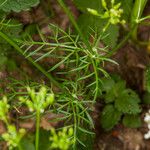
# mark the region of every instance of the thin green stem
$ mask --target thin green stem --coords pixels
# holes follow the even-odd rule
[[[73,124],[74,128],[74,138],[75,144],[74,142],[73,149],[75,150],[76,148],[76,140],[77,136],[76,138],[77,134],[77,118],[75,117],[77,117],[74,105],[73,101],[71,102],[73,113],[74,125]]]
[[[35,145],[35,149],[38,150],[39,150],[39,138],[40,130],[39,132],[40,128],[40,112],[38,109],[36,112],[36,132]]]
[[[98,63],[94,64],[96,63],[92,60],[93,67],[94,69],[96,82],[96,86],[95,91],[94,98],[93,102],[95,102],[98,95],[99,85],[99,79],[97,69],[97,65],[96,64]]]
[[[147,19],[150,19],[150,15],[147,16],[140,19],[139,18],[139,22],[137,23],[139,23]]]
[[[135,40],[137,40],[137,35],[138,25],[144,9],[146,5],[146,3],[149,1],[147,0],[136,0],[134,4],[134,5],[131,15],[131,28],[136,25],[136,26],[133,31],[132,34],[132,38]]]
[[[60,84],[53,78],[51,74],[46,71],[44,71],[46,70],[42,68],[44,67],[42,67],[37,63],[30,57],[25,58],[31,63],[41,72],[55,85],[60,88],[62,88]],[[14,47],[16,51],[20,53],[20,54],[24,56],[22,49],[10,38],[5,34],[4,33],[0,31],[0,37],[1,37],[7,41],[10,45]]]

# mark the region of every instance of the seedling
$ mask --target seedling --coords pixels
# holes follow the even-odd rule
[[[121,119],[122,115],[123,117],[123,123],[125,126],[132,127],[139,127],[141,123],[140,122],[139,113],[141,112],[140,105],[139,107],[140,100],[138,96],[133,90],[126,88],[126,86],[125,81],[121,80],[120,80],[116,82],[112,79],[105,79],[107,78],[103,79],[103,88],[102,86],[103,92],[102,97],[104,100],[106,105],[103,110],[101,117],[101,122],[102,126],[105,130],[109,130],[113,128]]]

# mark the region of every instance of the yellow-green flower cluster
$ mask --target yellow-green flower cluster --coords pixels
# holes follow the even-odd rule
[[[20,141],[24,135],[25,133],[25,129],[19,129],[19,131],[17,131],[16,127],[10,123],[10,121],[8,115],[9,110],[10,106],[7,101],[7,99],[8,98],[4,97],[3,98],[0,102],[0,120],[1,120],[5,123],[7,128],[7,132],[6,132],[2,134],[2,138],[6,141],[10,150],[19,145]]]
[[[3,122],[7,123],[8,111],[10,106],[9,105],[7,102],[7,98],[6,97],[2,97],[4,98],[0,101],[0,120],[5,121]]]
[[[29,99],[23,98],[25,97],[20,97],[20,101],[26,104],[29,109],[32,113],[32,111],[37,111],[41,113],[43,113],[45,109],[46,108],[50,105],[53,104],[54,100],[54,94],[49,94],[47,93],[47,89],[45,87],[41,87],[41,88],[37,94],[35,91],[35,90],[28,87],[27,89],[28,91],[29,97],[30,95]]]
[[[54,128],[53,130],[52,128],[51,132],[52,136],[50,138],[51,143],[52,141],[51,145],[51,149],[67,150],[69,149],[71,145],[75,142],[73,138],[72,139],[73,132],[73,128],[69,128],[67,131],[67,128],[63,128],[63,130],[58,132],[57,134]]]
[[[15,126],[11,125],[8,125],[8,131],[6,133],[2,134],[3,139],[6,141],[10,150],[14,148],[15,147],[17,147],[20,142],[22,138],[25,134],[25,129],[19,129],[19,131],[17,131]]]
[[[119,23],[124,24],[125,22],[125,20],[121,20],[121,15],[123,14],[123,10],[120,8],[121,4],[122,3],[119,3],[115,4],[115,0],[111,0],[111,8],[109,9],[107,5],[106,0],[102,0],[102,5],[105,10],[104,14],[101,14],[96,10],[90,8],[86,9],[89,10],[87,11],[94,15],[99,17],[103,19],[108,19],[108,23],[107,24],[104,28],[103,30],[105,31],[110,24],[117,24]]]

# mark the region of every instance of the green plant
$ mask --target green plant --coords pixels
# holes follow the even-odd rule
[[[8,45],[6,41],[3,39],[1,39],[0,44],[1,44],[0,49],[0,70],[2,70],[6,68],[9,70],[12,70],[16,68],[15,62],[16,61],[12,59],[14,52],[13,53],[11,45]],[[9,37],[14,38],[20,37],[19,36],[20,32],[21,34],[22,28],[22,23],[21,25],[18,21],[14,20],[6,20],[5,17],[1,17],[0,15],[1,22],[0,20],[0,30],[4,30],[3,31],[8,33]]]
[[[16,127],[10,123],[10,119],[8,114],[10,105],[7,102],[7,98],[5,97],[2,98],[4,99],[0,101],[0,119],[6,124],[7,130],[6,132],[2,134],[2,137],[7,143],[9,150],[11,150],[16,147],[20,148],[18,149],[21,150],[22,150],[20,143],[21,140],[25,134],[25,129],[20,129],[17,131]]]
[[[69,150],[70,146],[74,143],[74,140],[72,138],[73,132],[73,128],[69,128],[67,131],[67,128],[64,127],[61,132],[60,130],[57,134],[55,130],[56,129],[51,129],[51,134],[50,139],[51,143],[52,141],[50,149],[54,149],[65,150]]]
[[[55,57],[57,61],[56,60],[56,64],[46,70],[47,74],[51,73],[58,70],[60,66],[62,65],[65,67],[60,72],[58,71],[57,76],[58,74],[57,80],[61,82],[64,81],[58,76],[62,75],[66,75],[72,80],[73,78],[79,81],[78,83],[84,83],[89,79],[91,79],[91,83],[90,81],[88,85],[87,84],[85,85],[93,90],[92,93],[94,103],[97,97],[100,92],[100,88],[101,81],[99,77],[98,77],[100,73],[105,74],[103,75],[108,76],[107,72],[100,65],[106,61],[108,61],[116,64],[113,60],[106,58],[103,56],[103,52],[107,52],[107,48],[99,48],[97,44],[98,43],[100,39],[95,38],[94,40],[95,40],[93,44],[89,43],[90,45],[90,49],[86,48],[86,46],[84,42],[78,37],[80,36],[72,35],[69,30],[67,33],[57,26],[53,25],[48,26],[53,32],[52,36],[47,37],[53,40],[53,42],[47,42],[46,40],[40,31],[39,32],[42,41],[40,42],[33,41],[32,38],[17,41],[19,45],[21,45],[23,53],[26,57],[27,58],[33,58],[34,63],[38,63],[46,58],[51,58]],[[33,51],[29,51],[35,44],[39,47]],[[58,34],[62,34],[59,38]],[[61,89],[66,89],[61,86]],[[62,55],[59,54],[62,53]],[[91,67],[92,69],[89,68]]]
[[[122,20],[120,19],[122,14],[123,14],[123,10],[121,8],[120,10],[121,3],[115,4],[115,0],[111,0],[111,8],[108,8],[107,4],[105,0],[102,0],[102,5],[105,10],[104,14],[100,14],[98,11],[90,8],[88,8],[88,10],[91,14],[99,17],[103,19],[108,19],[108,22],[107,23],[103,29],[104,33],[106,30],[109,26],[109,25],[114,24],[114,25],[119,23],[124,24],[125,24],[125,20]]]
[[[32,89],[28,88],[29,99],[23,98],[25,97],[20,97],[20,101],[23,103],[25,103],[31,112],[35,111],[36,113],[36,132],[35,145],[35,149],[38,150],[39,148],[39,136],[40,120],[40,116],[48,106],[53,104],[54,100],[54,94],[47,94],[47,89],[44,87],[42,87],[37,94],[34,89]]]
[[[100,39],[100,42],[105,42],[103,43],[107,45],[105,46],[109,46],[109,48],[114,48],[116,45],[118,40],[119,28],[117,25],[112,25],[112,23],[109,27],[110,21],[110,16],[108,11],[111,9],[107,9],[107,13],[106,11],[102,5],[101,1],[95,0],[97,1],[88,0],[88,2],[84,0],[85,1],[74,0],[74,2],[79,9],[84,13],[80,15],[77,21],[78,25],[80,28],[85,37],[89,38],[90,40],[90,37],[94,37],[93,33],[95,34],[96,32],[97,36],[106,37]],[[109,15],[104,15],[106,13]],[[98,34],[101,33],[100,35]],[[96,15],[93,15],[94,14]]]
[[[122,116],[124,117],[123,119],[123,123],[125,126],[134,127],[139,127],[141,123],[140,122],[139,114],[141,111],[139,103],[140,103],[140,100],[138,96],[133,90],[126,88],[126,86],[125,81],[121,80],[120,80],[116,82],[112,79],[105,79],[107,78],[103,79],[103,85],[102,90],[104,94],[102,94],[102,98],[104,99],[106,105],[102,111],[101,120],[102,127],[106,130],[110,130],[111,129],[120,121]]]
[[[19,129],[19,131],[17,131],[16,127],[13,125],[8,125],[7,129],[8,131],[2,135],[2,138],[7,142],[9,149],[10,150],[11,150],[16,147],[20,148],[18,149],[21,150],[22,150],[20,143],[21,140],[25,134],[25,129]]]
[[[5,97],[2,98],[4,99],[0,101],[0,116],[1,120],[5,122],[7,125],[8,123],[8,111],[10,106],[9,106],[7,102],[7,98]]]
[[[141,18],[143,12],[147,2],[149,1],[145,0],[136,0],[131,14],[131,27],[135,26],[135,29],[133,31],[132,36],[134,40],[137,40],[137,34],[138,24],[142,21],[146,19],[147,19],[147,17]]]
[[[91,107],[93,104],[93,100],[89,98],[92,96],[90,94],[86,94],[84,90],[84,84],[80,87],[78,83],[79,81],[75,82],[67,80],[63,82],[63,86],[67,89],[61,92],[55,93],[55,98],[56,100],[53,107],[49,110],[50,109],[47,109],[47,113],[53,113],[58,114],[58,117],[49,121],[49,122],[62,121],[63,121],[64,125],[64,127],[74,128],[72,138],[75,142],[73,144],[73,149],[77,149],[82,147],[84,148],[88,146],[92,148],[92,146],[94,139],[94,133],[93,131],[94,127],[94,123],[91,114],[93,110],[93,107]],[[28,92],[26,92],[26,87],[27,85],[35,89],[39,89],[41,85],[37,83],[26,81],[13,80],[13,85],[9,85],[11,86],[10,88],[12,91],[10,95],[7,96],[9,96],[11,101],[14,101],[18,96],[19,95],[24,95],[26,100],[27,98],[28,100]],[[33,114],[21,117],[22,119],[27,118],[34,118],[34,114]],[[19,107],[20,105],[18,106],[18,103],[15,103],[15,108]],[[49,87],[46,88],[49,89]]]
[[[64,125],[64,127],[70,128],[70,127],[74,129],[73,132],[72,138],[75,142],[73,144],[73,149],[84,148],[88,147],[87,146],[92,148],[93,141],[95,136],[93,131],[94,127],[94,123],[91,114],[93,110],[93,107],[91,107],[93,104],[93,100],[89,98],[91,97],[90,94],[86,94],[83,89],[84,89],[83,86],[85,85],[79,86],[78,82],[74,83],[75,82],[71,81],[69,83],[67,79],[63,84],[63,88],[64,86],[66,88],[65,92],[61,92],[55,93],[55,102],[52,108],[47,110],[46,114],[47,113],[51,113],[58,114],[58,117],[48,121],[51,122],[63,121]],[[37,83],[26,81],[13,80],[13,85],[11,85],[10,89],[12,90],[11,94],[7,95],[9,96],[11,101],[14,101],[18,96],[19,95],[24,95],[25,99],[28,99],[28,92],[26,92],[26,87],[27,85],[35,89],[38,89],[42,86]],[[20,117],[20,119],[33,118],[36,116],[32,114],[30,115]],[[21,104],[16,103],[14,102],[15,106],[13,107],[17,108],[20,107]],[[49,89],[49,87],[46,88]]]
[[[52,132],[53,137],[51,137],[52,147],[62,149],[62,142],[64,145],[64,141],[68,141],[66,149],[72,145],[72,149],[82,149],[81,144],[86,150],[88,145],[93,140],[94,136],[93,130],[94,128],[94,122],[91,116],[95,102],[99,98],[104,98],[105,104],[102,114],[101,121],[103,129],[109,130],[114,127],[123,116],[123,124],[132,127],[138,127],[140,123],[139,113],[141,112],[140,105],[139,106],[140,100],[137,95],[133,90],[127,88],[124,81],[115,81],[109,78],[109,74],[104,69],[105,62],[109,61],[111,63],[118,64],[109,58],[110,56],[120,49],[128,40],[131,36],[131,40],[138,42],[137,41],[137,28],[139,24],[149,17],[149,16],[142,18],[142,13],[148,0],[139,0],[135,1],[131,0],[101,0],[75,0],[73,1],[81,13],[79,17],[76,21],[72,13],[63,0],[57,0],[60,5],[66,13],[74,26],[65,31],[55,25],[49,25],[49,27],[51,34],[47,36],[41,32],[40,28],[35,25],[36,36],[41,39],[34,40],[32,33],[22,29],[22,25],[15,23],[11,20],[8,20],[7,14],[12,11],[19,12],[23,10],[27,10],[32,7],[38,4],[40,0],[4,0],[0,0],[0,11],[6,11],[1,13],[0,29],[1,45],[4,55],[0,56],[0,66],[7,65],[9,55],[13,55],[9,51],[16,51],[28,61],[47,78],[50,82],[42,78],[47,87],[53,89],[56,85],[59,89],[55,94],[57,100],[53,108],[46,110],[49,112],[55,113],[62,116],[55,119],[56,120],[62,120],[64,123],[65,129],[57,135],[53,129]],[[11,91],[8,95],[11,100],[19,95],[22,103],[20,103],[13,101],[11,108],[21,106],[25,104],[32,113],[30,116],[24,116],[21,118],[34,118],[36,113],[36,137],[35,142],[36,150],[39,149],[39,127],[41,115],[49,105],[53,104],[54,95],[47,92],[45,88],[41,88],[39,92],[32,89],[39,89],[39,83],[33,83],[31,84],[13,80]],[[16,138],[17,138],[15,146],[19,144],[22,137],[15,127],[10,126],[10,128],[5,136],[5,140],[10,141],[10,132],[15,132]],[[125,30],[122,33],[123,40],[118,40],[120,28]],[[73,129],[72,134],[68,134],[66,127]],[[26,93],[26,85],[31,86]],[[71,141],[67,140],[71,135]],[[6,53],[4,53],[4,47],[6,48]],[[52,64],[50,60],[54,60]]]
[[[90,99],[90,95],[86,95],[83,89],[83,87],[78,85],[78,83],[70,82],[67,81],[63,83],[66,88],[66,92],[64,92],[58,95],[56,95],[57,99],[57,103],[55,103],[55,107],[54,112],[62,115],[63,117],[57,119],[63,120],[66,127],[70,127],[74,129],[73,132],[73,137],[72,137],[74,141],[73,145],[73,149],[77,149],[78,147],[77,145],[81,145],[79,147],[81,147],[86,148],[85,141],[88,140],[88,136],[90,136],[90,140],[92,140],[93,137],[94,139],[94,133],[93,131],[94,127],[94,123],[92,117],[91,119],[92,108],[89,106],[93,104],[93,100]],[[84,135],[84,138],[81,136]]]
[[[32,7],[36,6],[39,2],[39,0],[18,0],[20,1],[16,0],[0,0],[0,9],[6,12],[15,11],[15,12],[19,12],[23,10],[27,10]]]

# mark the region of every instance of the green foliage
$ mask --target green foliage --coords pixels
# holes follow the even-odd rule
[[[98,12],[102,12],[103,8],[102,10],[102,5],[100,1],[98,0],[93,0],[95,1],[91,0],[86,1],[88,0],[74,0],[74,2],[79,9],[84,12],[88,11],[87,10],[87,8],[89,8],[97,10]]]
[[[75,2],[78,8],[82,10],[84,10],[84,14],[81,14],[81,16],[79,16],[78,21],[79,26],[86,37],[89,38],[90,36],[94,36],[93,34],[93,30],[95,34],[100,33],[101,33],[101,38],[100,40],[105,44],[112,48],[116,45],[118,38],[119,31],[119,27],[118,26],[110,25],[109,27],[109,22],[107,18],[106,17],[102,17],[100,14],[104,12],[104,7],[103,9],[102,4],[99,0],[93,1],[88,1],[90,3],[87,3],[87,1],[82,1],[75,0]],[[95,12],[97,15],[92,14]],[[105,33],[104,31],[105,29]],[[103,38],[104,37],[106,38]]]
[[[121,3],[119,3],[115,4],[115,0],[112,0],[111,3],[111,8],[108,8],[108,5],[105,0],[102,0],[102,5],[104,10],[105,10],[104,14],[102,14],[98,13],[98,11],[94,9],[88,8],[88,10],[91,14],[102,18],[103,19],[108,19],[108,22],[103,30],[104,32],[110,24],[117,24],[119,23],[124,24],[125,22],[125,21],[120,19],[123,12],[123,11],[124,10],[120,9]]]
[[[73,134],[73,138],[75,143],[73,145],[73,149],[77,149],[78,148],[77,146],[81,147],[81,149],[86,147],[87,148],[85,144],[87,141],[87,137],[91,136],[90,137],[90,139],[91,141],[93,137],[94,139],[94,134],[92,131],[93,128],[94,130],[94,124],[93,119],[92,119],[90,114],[92,111],[92,109],[88,106],[92,105],[93,101],[89,98],[90,95],[85,94],[83,90],[83,87],[78,85],[78,82],[74,83],[75,82],[70,82],[66,81],[63,85],[67,88],[67,91],[59,95],[58,98],[56,106],[56,112],[59,114],[61,114],[66,117],[60,118],[60,119],[64,121],[66,126],[69,122],[69,126],[73,127],[74,131]],[[86,134],[86,138],[85,136]]]
[[[88,148],[93,146],[94,140],[95,135],[93,131],[94,127],[94,123],[92,118],[91,115],[92,111],[93,111],[91,107],[93,104],[93,99],[90,99],[90,94],[86,94],[83,87],[82,86],[78,86],[78,82],[73,82],[66,80],[66,82],[64,82],[62,86],[66,88],[66,91],[55,93],[55,102],[53,105],[53,107],[47,108],[48,113],[54,113],[59,115],[55,118],[48,121],[54,123],[59,121],[64,122],[64,127],[67,126],[72,127],[74,130],[72,137],[73,138],[75,142],[74,142],[72,147],[75,149],[81,149]],[[28,92],[26,92],[26,88],[27,85],[34,88],[34,89],[38,89],[42,86],[38,84],[38,83],[30,81],[31,80],[23,81],[13,80],[12,83],[14,84],[9,87],[13,91],[10,95],[12,101],[18,97],[18,95],[20,95],[24,94],[26,99],[29,99]],[[42,143],[47,142],[45,141],[47,140],[43,141],[46,135],[47,136],[46,132],[45,130],[44,134],[42,130],[40,130],[39,148],[40,150],[40,147],[44,147]],[[45,144],[45,150],[48,150],[46,149],[49,144]],[[35,118],[33,117],[35,117],[32,113],[29,117]],[[28,118],[28,116],[24,116],[20,118]],[[17,90],[21,89],[21,91],[25,91],[25,92],[21,92]],[[18,106],[17,102],[15,107],[19,107]],[[49,89],[49,87],[46,88]],[[38,94],[38,92],[35,93]]]
[[[23,138],[20,142],[20,145],[23,150],[35,150],[34,144],[33,144],[31,140],[27,138]]]
[[[50,150],[51,143],[49,139],[51,136],[49,132],[49,131],[42,129],[40,129],[40,135],[39,142],[40,140],[39,145],[39,150],[43,150],[41,149],[46,150]],[[49,121],[50,121],[50,120],[49,119]]]
[[[35,149],[38,150],[39,150],[39,143],[40,121],[40,117],[41,115],[49,105],[52,105],[54,101],[54,94],[48,94],[47,92],[47,88],[43,86],[43,88],[42,86],[37,94],[33,88],[32,90],[29,86],[27,89],[29,97],[28,99],[24,98],[25,97],[20,97],[20,100],[21,102],[26,104],[28,108],[31,112],[35,111],[36,113],[36,128],[35,145]]]
[[[109,45],[110,48],[114,48],[117,44],[119,35],[119,27],[114,25],[110,25],[112,26],[109,26],[106,30],[104,34],[104,38],[101,40],[103,41],[105,45]]]
[[[106,105],[103,110],[101,117],[101,122],[102,126],[105,130],[109,130],[113,128],[120,120],[122,115],[126,115],[125,116],[123,121],[124,125],[128,126],[130,121],[131,121],[131,126],[135,127],[139,125],[138,122],[139,117],[138,115],[141,111],[140,106],[139,107],[140,100],[138,96],[133,90],[129,89],[126,88],[126,85],[124,81],[122,80],[120,80],[116,82],[112,79],[105,78],[104,77],[102,90],[104,94],[102,96],[106,104]],[[136,114],[137,116],[138,117],[134,117]],[[131,119],[132,117],[133,119],[133,120]]]
[[[3,98],[0,102],[0,119],[6,123],[8,122],[8,113],[10,106],[7,101],[7,99],[8,98],[4,97]]]
[[[8,131],[6,133],[2,134],[3,139],[6,141],[9,147],[9,150],[11,150],[15,147],[19,147],[21,145],[19,145],[21,140],[25,134],[25,129],[19,129],[19,131],[17,131],[16,127],[13,125],[8,125],[7,128]]]
[[[114,63],[116,63],[108,57],[111,52],[110,50],[123,44],[117,44],[119,35],[119,25],[132,18],[131,12],[134,0],[106,0],[74,0],[74,2],[81,12],[77,23],[70,12],[65,5],[63,0],[58,0],[77,30],[73,35],[71,30],[65,31],[54,25],[49,26],[51,33],[49,36],[45,36],[35,24],[22,31],[22,26],[14,21],[5,19],[6,14],[12,12],[19,12],[23,10],[27,10],[35,6],[39,3],[39,0],[0,0],[0,10],[3,11],[0,15],[2,19],[0,23],[0,34],[1,38],[0,55],[0,67],[6,65],[11,68],[15,68],[15,63],[11,61],[10,57],[12,54],[13,50],[16,50],[30,62],[49,79],[50,79],[51,83],[45,82],[47,85],[55,88],[54,84],[60,88],[59,92],[55,94],[56,102],[54,103],[54,94],[49,94],[45,85],[38,91],[34,90],[40,88],[34,83],[27,91],[23,88],[24,84],[21,84],[22,87],[18,87],[19,80],[13,85],[18,90],[11,90],[14,91],[10,94],[11,100],[17,95],[25,94],[20,99],[20,103],[16,102],[15,107],[22,104],[25,104],[30,111],[35,111],[29,116],[24,116],[21,118],[35,117],[36,123],[36,131],[35,136],[33,134],[33,140],[29,140],[25,138],[22,139],[24,133],[22,129],[18,130],[9,122],[8,111],[9,106],[5,100],[1,101],[2,110],[0,112],[1,119],[7,124],[8,131],[2,137],[13,147],[22,147],[19,149],[37,149],[62,149],[64,150],[73,148],[74,149],[92,149],[94,135],[93,131],[94,127],[94,122],[91,116],[96,99],[101,95],[101,99],[104,99],[105,105],[102,113],[101,120],[102,127],[106,130],[111,130],[123,117],[123,125],[130,127],[140,127],[140,121],[139,114],[141,111],[139,104],[140,100],[136,93],[132,90],[127,88],[125,82],[121,80],[117,81],[117,80],[108,79],[109,75],[103,68],[103,64],[107,61]],[[48,121],[63,121],[64,125],[70,127],[69,131],[65,128],[57,134],[55,130],[52,130],[52,136],[48,142],[48,132],[41,132],[40,127],[40,117],[45,111],[45,110],[62,116]],[[32,36],[35,32],[40,39],[34,41]],[[127,31],[129,26],[123,26]],[[146,85],[147,91],[149,91],[149,85]],[[50,64],[46,63],[48,58]],[[50,73],[55,74],[53,78]],[[55,59],[52,64],[50,63],[54,59]],[[49,108],[53,103],[53,107]],[[35,145],[33,143],[35,137]],[[105,76],[105,79],[100,78]]]
[[[69,150],[69,149],[74,142],[75,142],[73,138],[72,137],[73,133],[73,129],[71,128],[70,127],[67,131],[67,128],[63,128],[62,131],[58,131],[58,133],[56,133],[55,129],[52,129],[51,131],[51,135],[50,140],[52,143],[51,142],[51,147],[49,148],[54,149],[65,150]]]
[[[107,130],[109,130],[113,128],[115,124],[116,125],[117,124],[121,117],[122,113],[120,112],[116,109],[115,108],[113,105],[109,104],[105,106],[102,113],[101,120],[102,127]]]
[[[117,26],[112,25],[108,27],[106,31],[103,34],[103,28],[104,28],[107,21],[101,19],[97,17],[90,14],[89,14],[85,13],[87,14],[82,14],[78,19],[78,25],[79,25],[81,29],[84,34],[85,37],[89,38],[93,35],[93,31],[97,34],[101,33],[101,41],[104,42],[105,45],[107,45],[112,48],[113,47],[117,44],[119,32],[119,27]]]
[[[0,70],[2,70],[6,68],[7,68],[8,71],[16,69],[16,67],[15,60],[11,59],[12,55],[13,57],[14,51],[13,51],[14,49],[2,38],[0,38]],[[15,20],[7,20],[4,18],[3,17],[0,23],[0,29],[4,31],[6,33],[13,39],[18,38],[16,37],[20,37],[19,36],[22,31],[22,27],[23,29],[22,25]]]
[[[49,27],[54,32],[48,38],[53,40],[53,42],[47,42],[46,40],[40,31],[39,32],[42,41],[40,42],[32,41],[34,40],[30,37],[27,39],[19,40],[18,44],[22,47],[23,53],[23,55],[27,58],[32,57],[35,63],[37,63],[46,59],[47,58],[51,58],[52,60],[55,56],[56,61],[57,60],[55,64],[51,67],[46,70],[48,74],[52,72],[57,71],[58,80],[62,81],[63,80],[59,77],[61,74],[65,74],[71,81],[74,77],[74,80],[78,81],[78,84],[82,83],[85,87],[85,91],[87,89],[93,90],[91,96],[93,96],[95,101],[97,99],[95,99],[100,92],[100,87],[99,89],[101,82],[99,77],[98,79],[98,75],[101,73],[105,75],[106,76],[108,75],[106,71],[101,67],[101,63],[107,61],[111,61],[109,62],[115,63],[115,62],[104,56],[103,55],[103,51],[107,52],[107,48],[99,48],[98,44],[96,43],[100,40],[97,38],[95,38],[93,43],[90,44],[90,50],[89,48],[85,48],[85,43],[81,40],[79,36],[75,35],[71,35],[70,30],[67,32],[63,31],[62,29],[54,25],[50,25]],[[34,51],[31,50],[34,45],[38,46],[37,47]],[[64,69],[59,69],[61,65],[65,65]],[[88,84],[84,84],[87,80],[90,79]],[[90,66],[95,69],[93,70],[90,69]],[[64,53],[61,56],[60,53]],[[61,37],[58,36],[60,33]]]
[[[24,130],[26,129],[20,129],[17,131],[16,127],[10,123],[10,119],[8,114],[9,112],[10,105],[8,104],[7,99],[8,98],[4,97],[3,98],[0,102],[0,120],[2,120],[5,124],[7,128],[7,131],[6,132],[2,134],[2,138],[6,141],[9,147],[9,150],[11,150],[16,147],[19,147],[20,146],[20,142],[23,137],[24,136],[26,131]]]
[[[131,13],[133,8],[134,2],[133,4],[134,0],[119,0],[121,3],[121,7],[123,10],[122,18],[125,20],[127,21],[125,22],[129,21],[130,17],[131,17]]]
[[[48,106],[53,104],[54,100],[54,94],[48,94],[47,96],[47,89],[45,87],[41,87],[40,91],[39,91],[37,95],[34,89],[30,89],[30,87],[27,88],[28,92],[28,93],[30,97],[29,99],[25,99],[24,97],[20,97],[20,101],[23,103],[25,103],[31,112],[34,111],[38,112],[43,113],[44,111]],[[31,97],[31,101],[30,99]]]
[[[123,119],[123,124],[128,127],[132,128],[136,128],[140,127],[142,123],[141,124],[141,119],[139,115],[125,115]]]
[[[140,110],[138,102],[139,104],[140,100],[137,94],[133,91],[129,89],[130,90],[126,89],[128,90],[125,90],[120,93],[119,94],[115,101],[115,107],[121,112],[127,114],[125,113],[132,114],[137,114],[141,112],[141,108]]]
[[[36,6],[39,2],[39,0],[0,0],[0,9],[1,9],[6,12],[14,11],[15,12],[19,12],[23,10],[27,10],[32,7]]]

